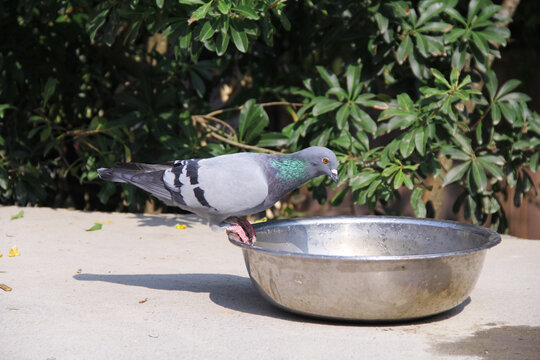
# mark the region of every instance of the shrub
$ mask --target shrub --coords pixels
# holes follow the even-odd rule
[[[410,203],[418,217],[429,215],[425,204],[434,204],[441,188],[455,183],[460,191],[453,207],[475,223],[488,223],[502,231],[508,227],[500,200],[509,189],[515,187],[514,205],[519,206],[525,194],[536,190],[531,175],[539,166],[540,116],[528,108],[529,96],[517,91],[520,82],[514,79],[501,84],[490,66],[510,36],[503,8],[489,0],[455,1],[370,1],[344,1],[216,0],[140,1],[123,2],[61,1],[53,2],[27,0],[0,5],[3,50],[0,56],[0,202],[110,209],[114,203],[135,212],[143,209],[147,196],[136,189],[97,182],[96,168],[122,161],[160,162],[178,158],[212,156],[246,149],[274,152],[292,151],[311,145],[330,146],[340,159],[340,188],[330,201],[337,206],[349,192],[356,203],[384,212],[404,186],[411,191]],[[328,180],[321,177],[308,183],[316,199],[326,201]]]

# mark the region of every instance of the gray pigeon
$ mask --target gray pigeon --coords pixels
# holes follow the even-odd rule
[[[325,147],[314,146],[288,155],[273,155],[258,153],[239,153],[204,159],[177,160],[172,163],[163,165],[135,163],[118,163],[116,168],[98,168],[99,177],[108,181],[132,184],[152,194],[169,205],[177,206],[184,210],[192,212],[208,220],[213,229],[225,227],[235,240],[250,244],[256,241],[255,231],[245,216],[266,210],[288,193],[311,179],[321,175],[329,175],[333,181],[338,182],[337,161],[335,154]]]

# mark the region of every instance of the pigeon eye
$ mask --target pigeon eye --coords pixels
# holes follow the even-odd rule
[[[328,164],[329,163],[329,159],[327,158],[323,158],[322,161],[324,164]]]

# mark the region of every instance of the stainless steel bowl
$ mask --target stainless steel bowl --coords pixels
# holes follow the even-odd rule
[[[497,233],[485,228],[456,222],[398,217],[376,217],[329,217],[281,220],[256,225],[257,241],[253,246],[241,244],[231,239],[232,243],[241,247],[249,275],[258,291],[270,302],[286,310],[306,315],[338,319],[376,321],[389,321],[419,318],[446,311],[462,303],[471,292],[479,276],[487,249],[499,243],[501,239]]]

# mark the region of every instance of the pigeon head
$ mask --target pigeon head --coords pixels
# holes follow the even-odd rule
[[[323,147],[317,146],[313,146],[300,151],[295,154],[307,161],[311,164],[312,168],[315,172],[315,176],[324,175],[328,175],[336,184],[339,181],[338,176],[338,170],[337,172],[338,162],[336,156],[330,149]]]

